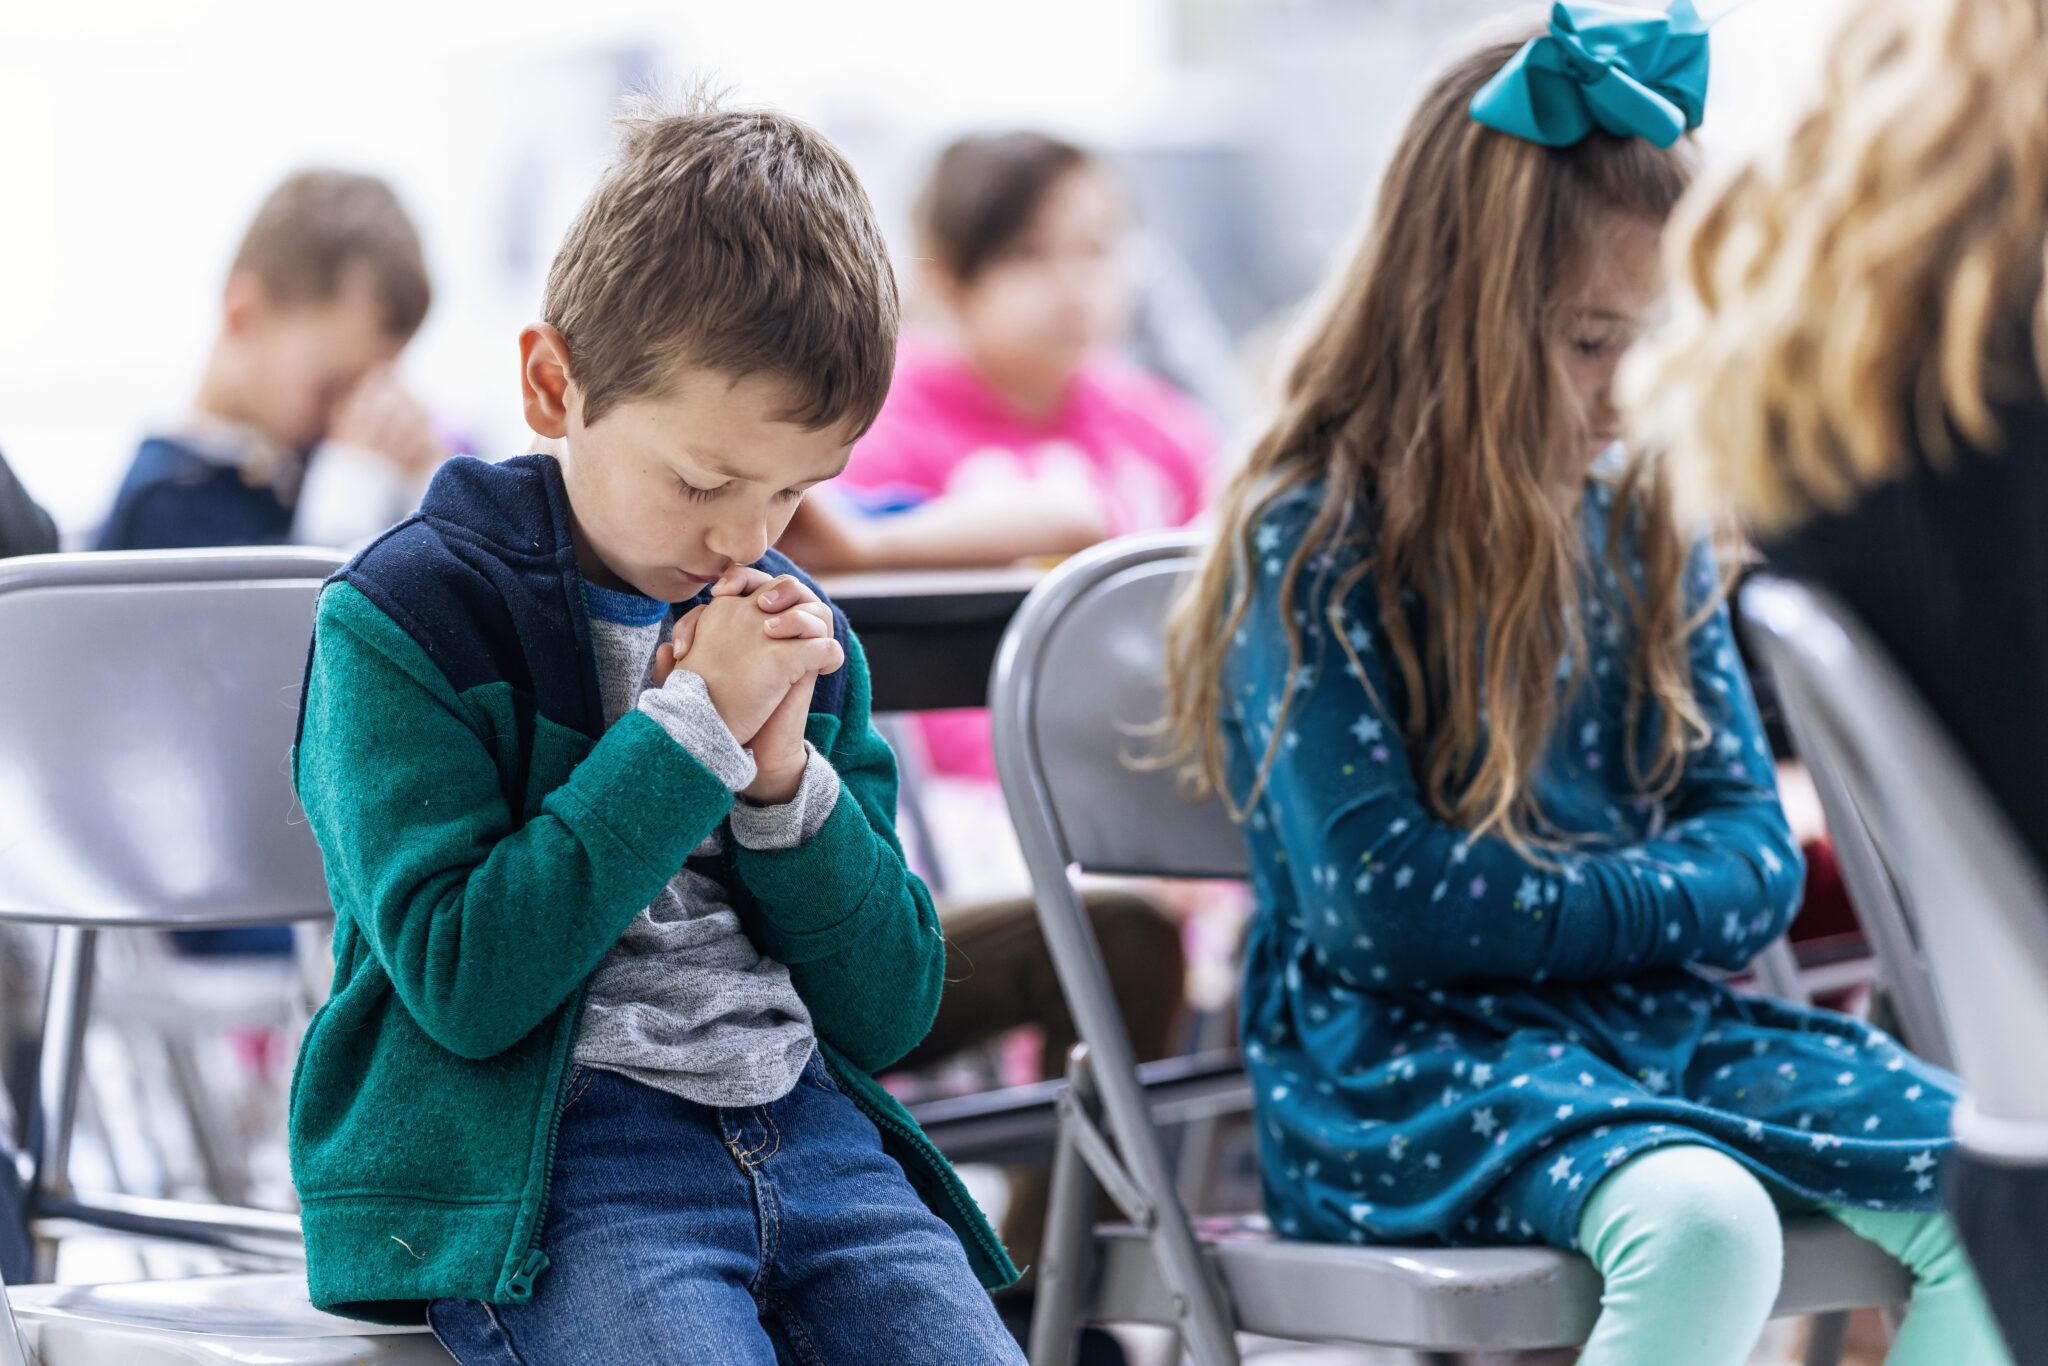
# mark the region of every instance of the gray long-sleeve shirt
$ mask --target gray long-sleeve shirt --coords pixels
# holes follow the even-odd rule
[[[575,1053],[577,1062],[617,1073],[700,1104],[733,1107],[765,1104],[789,1092],[811,1054],[814,1038],[809,1014],[782,964],[759,953],[744,932],[718,878],[685,867],[629,926],[593,974],[583,1010]],[[733,739],[697,674],[677,669],[660,689],[646,686],[653,656],[666,631],[666,604],[585,585],[607,727],[635,707],[653,719],[737,794],[755,779],[753,757]],[[812,749],[797,797],[783,806],[757,807],[738,801],[727,820],[691,856],[700,867],[713,868],[727,836],[754,850],[794,847],[821,828],[839,797],[838,778],[825,758]]]

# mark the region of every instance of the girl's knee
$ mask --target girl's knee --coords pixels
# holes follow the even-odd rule
[[[1582,1247],[1608,1277],[1645,1273],[1701,1284],[1711,1281],[1775,1296],[1783,1259],[1783,1233],[1774,1204],[1760,1181],[1738,1162],[1716,1150],[1697,1145],[1674,1145],[1651,1150],[1625,1163],[1602,1181],[1589,1201],[1579,1229]]]

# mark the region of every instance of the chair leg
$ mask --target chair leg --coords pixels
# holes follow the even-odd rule
[[[1077,1030],[1089,1049],[1109,1135],[1114,1137],[1122,1180],[1143,1198],[1135,1205],[1109,1184],[1119,1203],[1135,1214],[1142,1208],[1149,1248],[1168,1293],[1174,1322],[1198,1366],[1237,1366],[1239,1360],[1226,1295],[1208,1276],[1198,1244],[1176,1193],[1138,1076],[1128,1033],[1115,1002],[1104,963],[1080,900],[1063,872],[1046,869],[1047,854],[1026,821],[1018,820],[1018,831],[1034,874],[1042,928]],[[1110,1169],[1097,1162],[1098,1173],[1108,1182]]]
[[[1811,1316],[1809,1323],[1809,1334],[1803,1360],[1805,1366],[1839,1366],[1845,1348],[1849,1316],[1845,1310]]]
[[[1030,1366],[1072,1366],[1077,1346],[1082,1287],[1088,1273],[1093,1244],[1093,1224],[1099,1189],[1072,1133],[1062,1124],[1055,1150],[1030,1331],[1029,1356]],[[1082,1048],[1078,1046],[1070,1053],[1066,1079],[1084,1113],[1092,1119],[1100,1114]]]
[[[13,1313],[4,1282],[0,1282],[0,1366],[33,1366],[35,1359],[31,1356],[21,1335]]]
[[[80,926],[59,926],[56,934],[45,1006],[39,1074],[39,1102],[42,1115],[42,1141],[37,1149],[35,1194],[69,1194],[68,1163],[83,1064],[84,1038],[90,1013],[97,932]]]
[[[189,1033],[169,1033],[161,1040],[173,1088],[185,1110],[188,1125],[206,1184],[215,1201],[224,1205],[247,1205],[250,1182],[245,1150],[232,1125],[213,1104],[195,1056],[194,1039]]]

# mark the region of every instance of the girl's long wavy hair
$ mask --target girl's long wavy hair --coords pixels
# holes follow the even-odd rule
[[[1321,482],[1320,504],[1283,577],[1281,611],[1290,642],[1289,700],[1303,657],[1294,586],[1317,557],[1356,548],[1364,557],[1330,587],[1331,626],[1347,593],[1368,572],[1405,695],[1404,742],[1425,801],[1438,818],[1474,832],[1497,831],[1524,847],[1557,844],[1531,797],[1531,782],[1558,716],[1560,663],[1583,652],[1579,623],[1585,552],[1578,517],[1588,458],[1584,422],[1562,372],[1555,315],[1596,262],[1585,248],[1614,214],[1662,223],[1689,183],[1690,152],[1597,133],[1572,148],[1551,150],[1481,127],[1467,112],[1472,97],[1519,49],[1522,38],[1490,44],[1455,62],[1428,86],[1397,145],[1365,232],[1288,372],[1276,417],[1222,496],[1217,534],[1195,584],[1176,609],[1169,637],[1168,755],[1197,791],[1215,790],[1241,815],[1228,783],[1220,730],[1225,654],[1249,607],[1248,540],[1264,509],[1293,490]],[[1644,561],[1641,583],[1623,572],[1639,642],[1631,673],[1631,734],[1648,704],[1662,720],[1635,777],[1650,794],[1670,790],[1703,726],[1690,687],[1683,582],[1686,554],[1660,464],[1636,461],[1622,477],[1611,540],[1618,552],[1623,530]],[[1284,724],[1275,725],[1247,805],[1268,774]]]
[[[1845,22],[1831,50],[1821,99],[1780,154],[1757,159],[1694,195],[1677,213],[1668,253],[1682,289],[1674,323],[1645,349],[1626,387],[1632,406],[1670,449],[1687,490],[1736,509],[1760,532],[1780,531],[1819,510],[1843,511],[1868,488],[1903,473],[1915,445],[1938,467],[1952,457],[1951,429],[1986,451],[2000,444],[1994,406],[2037,393],[2048,380],[2048,294],[2042,289],[2048,238],[2048,7],[2040,0],[1866,0]]]

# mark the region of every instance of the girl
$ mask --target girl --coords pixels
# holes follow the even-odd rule
[[[1736,1366],[1752,1352],[1779,1287],[1782,1208],[1821,1209],[1900,1256],[1919,1278],[1894,1366],[2005,1361],[1936,1197],[1954,1080],[1854,1019],[1735,995],[1693,967],[1738,968],[1786,927],[1802,871],[1772,785],[1770,761],[1705,549],[1687,552],[1659,469],[1620,454],[1611,373],[1659,295],[1658,233],[1689,179],[1679,134],[1697,121],[1705,79],[1703,37],[1683,6],[1671,15],[1564,3],[1545,34],[1476,51],[1430,86],[1395,152],[1368,232],[1289,377],[1282,412],[1224,498],[1218,544],[1175,624],[1171,716],[1181,748],[1243,810],[1260,908],[1248,945],[1242,1033],[1257,1095],[1267,1207],[1284,1235],[1355,1242],[1546,1243],[1584,1251],[1607,1286],[1583,1366]]]
[[[1124,264],[1125,215],[1117,185],[1091,155],[1070,143],[1031,131],[963,137],[943,150],[915,205],[923,300],[937,309],[931,327],[905,332],[889,401],[839,482],[873,510],[911,512],[855,528],[852,542],[820,547],[826,569],[1001,564],[1032,556],[1067,554],[1110,535],[1186,523],[1203,505],[1213,440],[1191,400],[1110,351],[1130,321],[1132,288]]]

